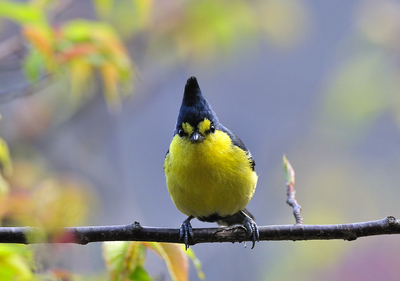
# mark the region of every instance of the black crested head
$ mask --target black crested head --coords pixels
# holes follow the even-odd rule
[[[192,76],[187,81],[184,92],[182,103],[178,117],[175,133],[176,134],[178,130],[182,123],[186,122],[196,127],[198,123],[202,121],[206,118],[213,122],[217,129],[219,122],[217,117],[211,106],[203,96],[199,86],[196,78]]]
[[[204,99],[202,95],[201,91],[196,78],[192,76],[187,81],[185,87],[184,94],[182,102],[182,105],[188,106],[192,106],[199,102],[200,102],[201,99]]]

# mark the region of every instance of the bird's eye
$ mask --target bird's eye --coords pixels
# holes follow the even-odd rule
[[[186,134],[185,133],[183,129],[179,129],[178,131],[178,135],[181,137],[182,137]]]
[[[211,122],[210,127],[210,132],[213,133],[215,132],[215,126],[213,122]]]

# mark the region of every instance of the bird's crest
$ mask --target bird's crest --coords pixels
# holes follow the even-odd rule
[[[215,113],[212,109],[211,106],[203,96],[199,86],[196,78],[192,76],[187,81],[184,92],[182,103],[178,117],[175,133],[176,134],[179,127],[182,123],[186,122],[190,124],[195,127],[202,121],[206,118],[213,122],[216,126],[220,125],[218,119]]]
[[[184,95],[182,103],[182,105],[189,106],[193,106],[197,103],[204,99],[202,95],[201,91],[196,78],[192,76],[188,79],[186,84],[185,86]]]

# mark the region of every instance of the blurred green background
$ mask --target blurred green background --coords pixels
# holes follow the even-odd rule
[[[123,101],[120,114],[110,114],[103,97],[98,93],[78,106],[73,106],[66,102],[69,93],[61,82],[56,82],[22,98],[12,98],[1,104],[0,134],[10,145],[13,159],[28,161],[34,167],[78,178],[89,186],[93,203],[87,225],[126,224],[136,221],[148,226],[178,227],[185,218],[175,207],[168,195],[163,170],[163,160],[171,140],[187,77],[196,76],[203,92],[223,124],[237,134],[251,151],[256,163],[259,180],[256,192],[248,207],[256,218],[258,225],[294,223],[292,212],[285,202],[286,196],[281,156],[285,153],[296,171],[296,190],[305,224],[337,224],[380,219],[388,215],[399,216],[398,206],[400,173],[400,71],[400,1],[391,0],[345,1],[292,0],[242,1],[237,0],[173,1],[150,1],[148,6],[134,5],[134,1],[120,0],[100,11],[104,20],[111,23],[122,37],[137,71],[132,97]],[[395,236],[364,237],[356,241],[260,242],[252,251],[241,244],[202,244],[192,247],[202,262],[207,280],[400,280],[398,265],[399,237]],[[85,246],[60,247],[57,259],[52,260],[78,273],[89,274],[104,270],[99,243]],[[13,60],[2,60],[0,70],[1,93],[12,93],[24,79],[20,70],[11,67]],[[55,21],[77,18],[94,19],[96,12],[92,1],[74,1]],[[163,262],[149,254],[146,266],[152,275],[161,279],[168,277]],[[1,22],[0,41],[19,31],[18,27],[8,22]],[[193,221],[193,227],[208,227],[212,225]],[[196,271],[191,267],[190,280],[197,280]]]

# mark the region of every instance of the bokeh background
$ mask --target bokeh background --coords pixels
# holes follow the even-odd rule
[[[163,170],[163,160],[171,140],[187,77],[196,76],[203,92],[223,124],[237,134],[251,151],[255,159],[259,180],[256,192],[248,207],[256,218],[258,225],[294,223],[292,212],[285,202],[286,194],[281,156],[286,155],[295,169],[297,197],[306,224],[337,224],[381,219],[388,215],[399,216],[400,148],[400,1],[390,0],[345,1],[291,0],[241,1],[208,0],[202,1],[153,1],[149,17],[142,21],[131,0],[116,1],[108,19],[123,38],[137,72],[131,98],[123,100],[120,113],[110,113],[100,90],[78,107],[67,102],[69,93],[61,83],[54,83],[17,98],[21,83],[25,83],[22,72],[8,61],[0,72],[1,93],[7,96],[0,105],[1,114],[0,133],[10,146],[14,163],[14,181],[23,181],[18,175],[41,173],[64,175],[71,186],[84,185],[89,195],[86,225],[128,224],[136,220],[147,226],[178,227],[185,218],[174,206],[167,192]],[[192,247],[202,264],[207,280],[400,280],[399,259],[400,241],[398,236],[365,237],[355,241],[259,242],[252,251],[241,244],[202,244]],[[99,244],[64,246],[51,251],[51,261],[86,276],[105,271]],[[92,1],[73,1],[55,21],[77,18],[94,19],[96,14]],[[164,263],[149,253],[146,266],[152,275],[163,280],[169,278]],[[1,22],[0,39],[6,39],[18,31],[18,27],[10,22]],[[190,280],[198,280],[196,272],[191,265]],[[193,220],[194,227],[212,226]]]

